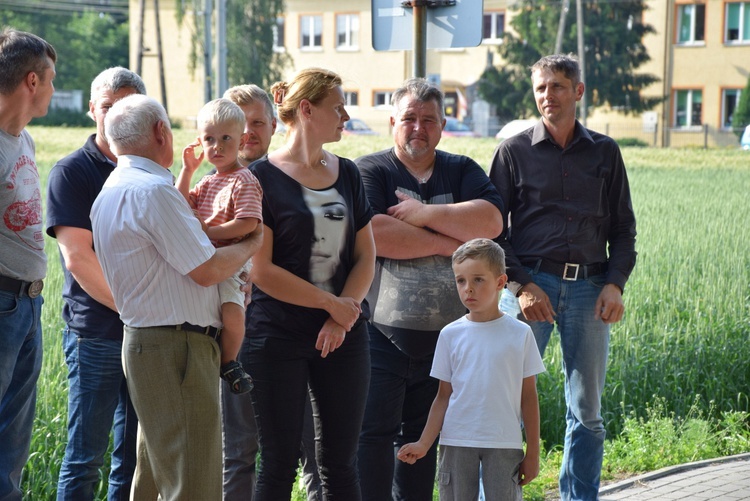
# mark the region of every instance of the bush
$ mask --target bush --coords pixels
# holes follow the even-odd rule
[[[85,112],[66,109],[50,108],[48,113],[45,117],[36,118],[31,121],[30,125],[47,126],[82,127],[89,127],[95,124],[93,121]]]
[[[616,141],[620,147],[648,147],[648,143],[644,141],[637,138],[629,138],[625,137],[627,138],[622,138],[616,139]]]

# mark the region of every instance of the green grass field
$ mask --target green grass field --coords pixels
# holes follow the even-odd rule
[[[723,422],[731,415],[740,434],[748,429],[747,414],[729,414],[733,411],[750,412],[750,240],[749,196],[750,192],[750,153],[737,150],[659,149],[624,148],[623,153],[628,169],[638,225],[638,262],[625,293],[626,317],[612,329],[610,363],[603,405],[610,439],[626,438],[635,444],[631,427],[658,417],[672,423],[698,415]],[[45,343],[45,358],[38,389],[37,417],[29,461],[22,481],[29,500],[53,499],[66,439],[67,382],[61,347],[61,296],[62,275],[55,241],[48,239],[49,270],[45,286],[43,320]],[[547,450],[558,451],[564,432],[564,400],[558,343],[552,342],[545,359],[548,371],[538,379],[543,439]],[[93,129],[29,128],[37,145],[37,159],[43,185],[54,162],[81,146]],[[487,169],[496,141],[489,139],[446,139],[441,142],[440,149],[469,155]],[[335,153],[351,158],[391,146],[390,137],[346,137],[328,148]],[[544,499],[543,491],[553,484],[559,455],[550,455],[545,462],[546,473],[525,492],[528,499]],[[195,131],[175,130],[175,157],[179,165],[180,149],[194,138]],[[731,451],[750,451],[746,438]],[[272,149],[282,143],[283,138],[275,137]],[[106,496],[106,477],[99,495]],[[613,446],[607,454],[622,454]]]

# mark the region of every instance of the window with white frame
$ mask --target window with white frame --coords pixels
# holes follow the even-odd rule
[[[501,42],[504,33],[505,17],[505,12],[485,12],[483,15],[483,42],[493,42],[497,43]]]
[[[732,2],[726,4],[725,29],[725,43],[746,43],[750,42],[750,2]]]
[[[383,107],[390,106],[392,93],[391,91],[374,91],[373,106],[376,107]]]
[[[358,91],[344,91],[344,98],[346,107],[351,107],[358,106]]]
[[[274,52],[285,52],[285,19],[282,15],[276,18],[276,22],[272,28],[273,34],[273,48]]]
[[[336,16],[336,46],[338,50],[359,50],[359,35],[360,29],[359,14],[340,14]]]
[[[741,93],[741,89],[724,89],[722,92],[722,127],[730,130],[733,126],[733,116],[739,102]]]
[[[318,49],[322,48],[322,16],[318,15],[304,15],[300,17],[300,48],[304,50]]]
[[[690,44],[703,43],[705,39],[705,4],[685,4],[677,6],[678,24],[677,42],[680,44]]]
[[[696,127],[702,125],[702,90],[687,89],[689,90],[679,90],[675,92],[675,114],[674,125],[678,128],[687,128]]]

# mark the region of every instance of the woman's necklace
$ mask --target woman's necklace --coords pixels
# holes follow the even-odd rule
[[[292,152],[289,146],[285,145],[289,153],[290,158],[296,162],[298,161]],[[319,161],[320,164],[325,167],[327,166],[327,162],[325,159],[325,151],[323,154],[324,156]],[[313,162],[312,166],[316,162]],[[303,163],[301,162],[299,162],[299,163]]]

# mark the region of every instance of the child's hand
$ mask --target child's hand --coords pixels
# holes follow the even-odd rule
[[[208,232],[208,227],[205,221],[201,218],[199,213],[198,210],[194,209],[192,211],[194,215],[199,221],[201,225],[202,230],[207,234]]]
[[[403,462],[410,464],[414,464],[418,460],[425,456],[428,449],[418,442],[408,443],[401,447],[397,454],[397,458]]]
[[[197,170],[204,158],[204,153],[202,150],[196,158],[195,149],[201,145],[200,141],[197,139],[185,147],[182,154],[183,168],[184,169],[191,174]]]
[[[519,469],[519,485],[524,486],[532,482],[539,474],[539,459],[538,455],[529,455],[527,454],[521,463]]]

